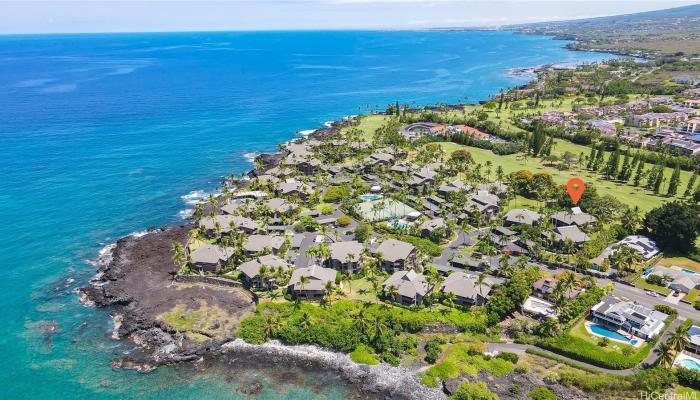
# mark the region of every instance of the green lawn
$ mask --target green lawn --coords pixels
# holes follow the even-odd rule
[[[458,149],[468,149],[476,163],[485,164],[488,160],[493,164],[492,171],[494,171],[499,164],[506,174],[525,169],[534,172],[549,172],[558,184],[565,184],[571,177],[579,177],[589,184],[594,184],[600,195],[611,195],[626,204],[638,205],[642,211],[648,211],[669,200],[668,197],[656,195],[652,192],[641,187],[636,187],[605,180],[598,175],[584,169],[580,169],[575,166],[568,170],[559,170],[553,167],[543,165],[540,159],[530,157],[523,159],[521,154],[515,154],[504,156],[497,155],[488,150],[448,142],[440,143],[447,156]],[[591,150],[587,147],[578,145],[558,139],[554,153],[562,154],[567,150],[577,155],[583,151],[587,156]],[[678,193],[682,194],[690,177],[690,172],[682,171]],[[665,168],[666,177],[670,178],[673,169]]]
[[[677,266],[683,268],[690,269],[695,271],[700,272],[700,262],[695,261],[690,259],[686,257],[679,256],[677,257],[665,257],[660,260],[657,265],[666,266]]]
[[[700,297],[700,290],[696,289],[692,289],[687,295],[683,297],[682,301],[692,304]]]
[[[634,286],[643,290],[650,290],[661,294],[665,296],[671,293],[671,289],[661,286],[648,283],[647,281],[641,278],[639,278],[635,281]]]
[[[368,115],[360,117],[359,123],[357,127],[362,131],[362,137],[365,141],[369,143],[373,141],[373,136],[376,130],[381,127],[388,118],[387,116],[381,115]],[[343,128],[343,133],[347,128]]]
[[[352,280],[349,286],[347,282],[343,282],[344,287],[343,289],[347,298],[354,300],[374,302],[378,300],[374,293],[372,285],[366,278],[359,278],[361,279]]]

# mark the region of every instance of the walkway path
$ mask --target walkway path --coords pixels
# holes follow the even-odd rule
[[[526,353],[527,349],[537,350],[539,352],[548,354],[554,357],[568,360],[574,365],[578,364],[586,367],[586,368],[595,370],[599,372],[608,374],[626,376],[632,375],[637,372],[636,368],[619,370],[608,369],[596,366],[577,360],[528,344],[504,343],[488,343],[486,347],[488,352],[499,351],[510,352],[521,355]]]

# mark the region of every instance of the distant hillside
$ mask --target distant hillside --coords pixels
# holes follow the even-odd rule
[[[700,54],[700,4],[689,6],[632,14],[567,21],[550,22],[511,26],[507,29],[513,29],[523,33],[552,35],[558,38],[576,40],[580,42],[570,47],[590,50],[595,49],[620,52],[628,54],[652,56],[682,52],[686,54]]]

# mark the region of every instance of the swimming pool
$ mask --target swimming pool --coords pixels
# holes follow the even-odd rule
[[[682,271],[693,275],[697,273],[693,270],[687,269],[683,268],[685,269],[682,269]]]
[[[383,197],[382,195],[376,194],[364,194],[359,196],[360,199],[366,201],[371,201],[379,199]]]
[[[684,359],[679,363],[685,368],[693,370],[700,371],[700,363],[694,360],[690,359]]]
[[[604,326],[596,324],[590,324],[589,329],[595,334],[606,337],[611,339],[629,343],[634,345],[638,342],[635,339],[633,343],[625,336],[615,331],[610,330]]]

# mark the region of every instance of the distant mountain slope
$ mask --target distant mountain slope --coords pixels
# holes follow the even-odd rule
[[[598,49],[639,55],[656,56],[663,54],[682,52],[689,54],[700,54],[700,4],[689,6],[632,14],[566,21],[550,22],[511,26],[507,29],[513,29],[523,33],[552,35],[558,38],[576,40],[580,42],[571,47],[583,49]]]

